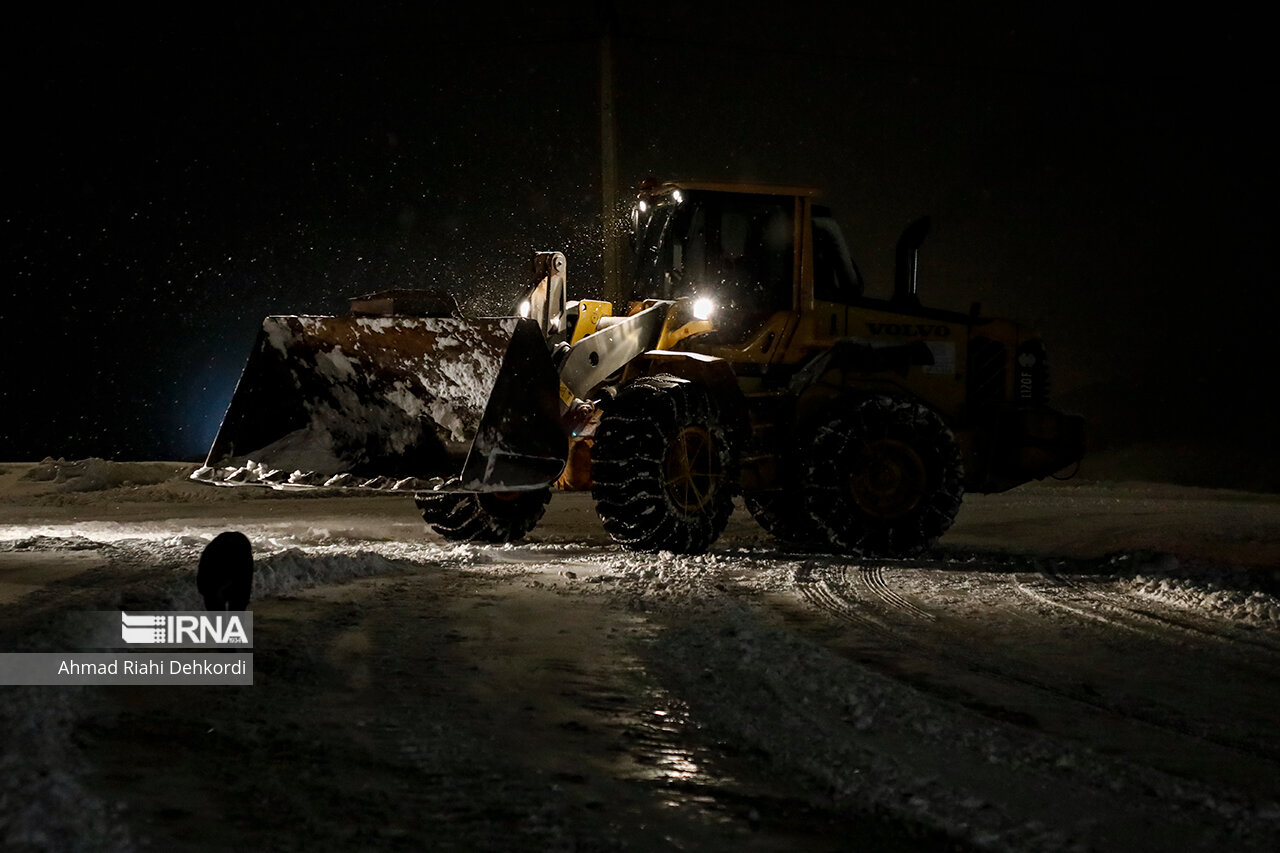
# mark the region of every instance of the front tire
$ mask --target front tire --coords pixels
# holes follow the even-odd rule
[[[551,495],[549,488],[539,490],[504,493],[472,493],[445,491],[433,491],[415,495],[415,501],[425,521],[436,533],[451,541],[471,541],[487,543],[508,543],[520,540],[532,530],[543,515]]]
[[[906,556],[917,553],[932,544],[951,526],[963,496],[963,466],[955,438],[938,414],[914,400],[878,395],[856,401],[819,426],[804,460],[804,508],[817,529],[837,552],[862,555]]]
[[[592,494],[605,529],[616,542],[631,550],[704,553],[723,530],[732,509],[732,498],[737,486],[737,458],[733,443],[733,430],[729,418],[705,387],[667,374],[640,378],[621,389],[601,420],[592,452]]]

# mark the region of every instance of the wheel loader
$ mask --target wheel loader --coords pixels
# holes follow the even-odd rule
[[[804,188],[651,181],[642,185],[631,212],[633,261],[627,300],[567,299],[565,255],[537,252],[530,284],[506,317],[464,318],[449,294],[393,289],[354,298],[349,317],[277,316],[266,319],[206,462],[192,477],[215,484],[396,490],[413,494],[427,524],[447,539],[487,542],[517,541],[537,524],[554,490],[590,490],[605,530],[625,549],[700,554],[723,530],[737,494],[765,531],[791,544],[853,555],[907,555],[928,547],[950,527],[965,491],[998,492],[1067,468],[1083,456],[1083,419],[1049,408],[1045,347],[1036,333],[1013,321],[925,307],[917,292],[918,252],[930,224],[925,218],[908,226],[897,244],[894,289],[889,299],[870,298],[831,212]]]

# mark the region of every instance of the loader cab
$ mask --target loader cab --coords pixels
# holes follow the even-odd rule
[[[717,305],[717,327],[725,342],[745,339],[781,313],[798,314],[810,301],[852,305],[864,300],[863,281],[839,227],[829,208],[811,203],[811,191],[798,188],[736,188],[725,185],[666,185],[644,189],[632,211],[633,278],[631,298],[636,301],[651,299],[708,298]],[[805,274],[812,273],[812,288],[799,286],[802,269],[798,247],[811,238],[812,252]]]
[[[736,193],[694,189],[674,189],[640,198],[633,210],[633,259],[632,300],[641,301],[649,299],[710,298],[714,303],[726,334],[745,334],[769,316],[793,310],[796,272],[796,201],[793,196],[758,193]]]

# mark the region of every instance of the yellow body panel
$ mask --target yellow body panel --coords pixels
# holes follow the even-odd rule
[[[572,346],[584,337],[595,332],[600,318],[613,315],[613,305],[607,301],[583,299],[578,301],[578,319],[569,342]]]
[[[778,473],[795,437],[807,435],[837,400],[866,393],[883,393],[916,399],[942,416],[958,443],[971,490],[998,491],[1052,471],[1053,465],[1079,459],[1080,419],[1049,410],[1042,396],[1036,399],[1028,362],[1020,361],[1038,336],[1014,322],[921,306],[911,285],[896,285],[893,300],[871,299],[851,290],[847,303],[817,299],[815,284],[814,190],[801,187],[680,181],[642,186],[640,198],[656,201],[686,190],[692,200],[700,192],[790,197],[793,205],[791,307],[769,313],[714,313],[708,329],[688,322],[687,307],[675,304],[656,348],[714,357],[731,365],[750,420],[751,450],[740,460],[743,490],[776,488]],[[628,368],[625,379],[652,371],[676,372],[674,362],[649,355]],[[632,303],[631,313],[653,303]]]

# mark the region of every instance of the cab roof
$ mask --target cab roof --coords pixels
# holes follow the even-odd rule
[[[740,194],[744,194],[813,197],[819,195],[820,191],[815,188],[758,183],[687,180],[678,180],[659,183],[655,181],[642,182],[639,196],[665,195],[675,190],[706,191]]]

